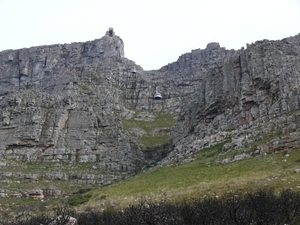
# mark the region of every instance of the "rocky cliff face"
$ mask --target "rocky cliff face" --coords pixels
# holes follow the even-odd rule
[[[247,49],[242,49],[238,51],[227,51],[215,45],[208,45],[207,49],[200,51],[199,58],[195,57],[195,51],[183,56],[186,60],[185,64],[190,66],[183,66],[178,70],[183,71],[189,68],[195,68],[192,77],[200,73],[198,83],[190,101],[183,105],[174,134],[174,149],[167,159],[173,159],[215,144],[221,141],[228,141],[223,150],[234,149],[240,149],[243,154],[261,153],[267,151],[284,150],[299,146],[299,108],[300,46],[300,35],[278,41],[263,40],[247,46]],[[179,67],[181,60],[167,67],[168,73]],[[257,144],[257,141],[269,139],[267,143]]]
[[[121,113],[130,114],[128,107],[134,107],[138,102],[137,97],[139,85],[152,89],[142,78],[132,73],[133,66],[140,72],[140,67],[124,57],[124,48],[123,41],[113,33],[108,32],[103,38],[85,43],[76,43],[61,45],[43,46],[17,50],[9,50],[1,52],[0,57],[1,90],[0,90],[2,122],[0,126],[0,154],[2,159],[15,158],[30,161],[37,161],[50,162],[54,161],[95,162],[101,168],[123,171],[130,171],[135,169],[137,161],[143,160],[143,155],[133,138],[122,128]]]
[[[0,156],[3,161],[12,158],[41,162],[91,162],[96,169],[123,173],[127,174],[135,170],[154,155],[155,160],[169,161],[225,140],[224,149],[247,149],[247,153],[269,151],[297,146],[299,129],[298,119],[300,82],[300,35],[279,41],[259,41],[238,51],[221,48],[218,43],[211,43],[203,50],[198,49],[180,56],[178,60],[155,71],[145,71],[132,61],[124,57],[124,44],[120,37],[116,36],[110,29],[103,38],[88,42],[36,47],[17,50],[8,50],[0,52],[0,111],[2,118],[0,125]],[[126,121],[151,121],[159,114],[166,114],[178,117],[175,129],[163,127],[149,131],[145,128],[132,130],[125,126]],[[144,148],[137,139],[148,132],[153,136],[165,132],[171,133],[172,141],[167,141],[163,145]],[[289,136],[275,137],[263,145],[252,146],[251,143],[268,133],[274,134],[280,132]],[[154,95],[156,91],[162,94],[162,100],[155,100]]]

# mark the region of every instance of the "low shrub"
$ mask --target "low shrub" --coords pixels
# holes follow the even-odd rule
[[[98,211],[92,211],[71,214],[77,219],[77,225],[147,225],[180,225],[191,225],[195,224],[200,225],[214,224],[227,225],[261,225],[269,225],[285,224],[294,225],[299,224],[300,218],[300,194],[291,190],[286,190],[276,195],[272,189],[260,189],[252,192],[235,194],[231,193],[225,195],[221,197],[209,197],[201,199],[186,200],[174,203],[166,201],[156,202],[143,199],[138,204],[129,206],[125,209],[121,210],[110,208],[102,212]],[[49,224],[50,218],[45,216],[41,216],[24,220],[5,222],[0,223],[3,225],[14,225],[18,224],[29,225]]]
[[[92,196],[92,194],[91,193],[87,193],[85,194],[77,194],[73,195],[69,198],[69,202],[68,200],[70,206],[76,206],[82,204],[83,204],[89,201],[89,200]]]

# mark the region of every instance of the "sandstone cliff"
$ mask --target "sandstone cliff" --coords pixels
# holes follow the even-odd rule
[[[166,162],[225,140],[224,150],[233,149],[241,149],[241,154],[249,154],[298,147],[299,121],[300,49],[300,35],[277,41],[264,40],[248,45],[246,49],[234,50],[227,50],[216,43],[210,43],[204,50],[198,49],[183,55],[175,62],[154,71],[145,71],[138,65],[124,57],[124,45],[122,39],[114,34],[114,30],[109,30],[102,38],[87,42],[37,47],[15,50],[8,50],[0,52],[0,99],[2,119],[0,126],[0,157],[2,161],[13,158],[37,162],[92,162],[94,169],[109,171],[119,175],[110,180],[118,179],[143,165],[155,161]],[[147,130],[144,126],[146,122],[153,123],[159,115],[170,115],[178,118],[175,129],[171,123]],[[168,139],[161,143],[147,146],[139,137],[144,137],[146,133],[155,138],[165,135]],[[251,143],[260,139],[269,133],[273,134],[268,143],[253,146]],[[156,90],[163,95],[161,100],[154,100]],[[130,127],[142,120],[143,126]],[[69,179],[73,176],[66,174]]]
[[[280,41],[263,40],[247,46],[247,48],[236,51],[229,51],[219,48],[217,44],[209,44],[206,50],[201,50],[197,55],[195,51],[180,57],[177,62],[166,67],[165,73],[183,73],[187,75],[199,77],[195,91],[191,96],[191,100],[182,105],[181,110],[174,134],[174,149],[168,158],[173,159],[215,144],[221,141],[227,141],[224,150],[237,149],[242,154],[250,155],[254,153],[262,153],[268,151],[286,150],[299,146],[299,108],[300,46],[300,34]]]
[[[34,47],[29,49],[11,50],[4,51],[0,53],[1,90],[0,90],[2,122],[0,126],[0,154],[2,159],[16,158],[28,161],[53,162],[60,161],[83,162],[94,162],[99,169],[105,169],[117,171],[134,171],[138,161],[143,160],[143,154],[132,137],[122,127],[121,114],[130,112],[124,107],[136,104],[137,100],[132,97],[136,94],[131,87],[143,85],[144,81],[141,77],[132,75],[132,69],[134,65],[137,71],[141,70],[140,66],[135,66],[133,62],[125,58],[123,41],[113,33],[107,32],[105,36],[100,39],[84,43],[76,43],[60,45]]]

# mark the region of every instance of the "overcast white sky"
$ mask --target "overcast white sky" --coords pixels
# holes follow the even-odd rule
[[[7,49],[16,49],[41,45],[70,43],[75,42],[83,42],[102,37],[109,27],[113,27],[116,34],[123,39],[125,46],[125,56],[140,65],[146,70],[157,69],[172,62],[176,61],[179,56],[194,49],[204,49],[209,42],[219,42],[221,46],[230,49],[239,49],[249,43],[264,39],[276,40],[295,35],[300,33],[300,0],[160,0],[0,0],[0,51]]]

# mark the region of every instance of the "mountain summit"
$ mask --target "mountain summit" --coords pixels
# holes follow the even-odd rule
[[[197,49],[180,56],[177,61],[169,64],[158,70],[146,71],[134,62],[124,57],[124,44],[111,27],[102,38],[87,42],[35,47],[0,52],[0,99],[2,119],[0,126],[0,160],[5,162],[11,158],[31,162],[52,162],[91,163],[93,170],[89,179],[94,183],[105,184],[125,177],[145,167],[174,160],[221,142],[227,142],[223,147],[224,151],[233,150],[237,151],[236,157],[227,159],[223,162],[228,162],[252,155],[290,149],[299,146],[300,68],[300,35],[277,41],[262,40],[248,45],[246,49],[228,50],[216,43],[209,43],[205,49]],[[78,179],[69,173],[64,173],[65,179]],[[255,145],[251,144],[267,136],[266,141]],[[160,98],[154,97],[159,92]]]

